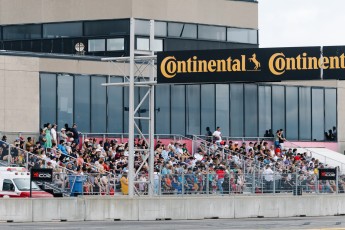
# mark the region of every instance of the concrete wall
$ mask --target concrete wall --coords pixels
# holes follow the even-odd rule
[[[18,131],[38,131],[39,123],[39,58],[24,58],[8,56],[0,56],[0,130],[3,131],[13,132]]]
[[[204,196],[196,197],[157,197],[149,198],[137,197],[133,199],[126,197],[101,197],[65,198],[43,199],[0,199],[0,220],[3,221],[11,220],[17,222],[46,221],[66,220],[71,221],[112,220],[116,219],[125,220],[145,220],[168,219],[182,220],[212,218],[248,218],[261,216],[268,217],[291,217],[303,215],[310,216],[325,216],[330,215],[345,214],[345,195],[311,195],[293,196],[289,195],[263,196],[239,196],[222,196],[208,197]]]
[[[0,24],[42,23],[47,22],[54,22],[107,19],[126,18],[134,17],[135,18],[143,18],[159,20],[189,22],[252,28],[258,28],[258,4],[238,1],[214,0],[131,0],[63,0],[0,0]]]

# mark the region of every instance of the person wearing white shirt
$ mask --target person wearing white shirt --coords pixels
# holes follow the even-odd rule
[[[57,126],[58,125],[54,124],[53,125],[50,131],[51,131],[52,141],[52,142],[57,144],[57,131],[56,133]]]
[[[222,142],[220,127],[216,127],[218,128],[214,131],[213,136],[213,138],[219,147],[221,140]]]
[[[274,173],[271,168],[270,165],[267,165],[263,172],[264,177],[266,184],[266,189],[268,192],[272,192],[273,186]]]

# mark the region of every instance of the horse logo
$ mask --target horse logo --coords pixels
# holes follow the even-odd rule
[[[254,63],[255,65],[254,70],[258,70],[259,66],[260,68],[261,66],[260,62],[256,59],[256,54],[254,53],[250,59],[249,57],[249,61]]]

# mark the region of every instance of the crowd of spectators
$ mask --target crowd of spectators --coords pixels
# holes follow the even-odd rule
[[[216,131],[212,133],[208,127],[207,134],[194,153],[190,152],[185,143],[177,142],[164,143],[159,140],[155,143],[154,164],[155,177],[152,185],[147,183],[149,167],[148,160],[144,161],[145,155],[141,152],[135,152],[135,169],[140,171],[135,179],[136,183],[136,191],[140,194],[147,194],[149,185],[153,187],[155,194],[211,194],[281,192],[291,192],[298,186],[302,186],[306,192],[336,192],[336,187],[335,181],[328,181],[318,182],[317,177],[319,168],[328,167],[317,159],[313,158],[311,152],[298,153],[296,149],[284,148],[283,130],[277,130],[273,143],[268,141],[250,142],[222,141],[221,127],[217,127]],[[37,141],[30,136],[26,140],[18,137],[13,144],[9,156],[6,135],[2,139],[0,151],[0,160],[7,161],[18,166],[25,166],[37,168],[53,168],[55,173],[54,184],[67,189],[70,185],[68,179],[68,174],[88,176],[83,188],[84,194],[105,194],[128,193],[128,143],[121,143],[116,139],[97,140],[96,138],[85,139],[80,143],[80,134],[77,129],[77,125],[73,124],[71,129],[67,124],[59,130],[56,124],[47,123],[41,130]],[[135,139],[135,149],[147,149],[148,145],[145,140]],[[341,176],[338,183],[339,187],[338,192],[345,192],[345,178]]]

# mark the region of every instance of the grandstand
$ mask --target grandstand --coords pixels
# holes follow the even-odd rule
[[[277,193],[296,194],[297,190],[306,193],[344,193],[345,185],[344,168],[342,163],[338,161],[338,165],[331,164],[333,158],[321,157],[315,149],[299,148],[291,148],[294,144],[287,141],[285,149],[274,148],[272,138],[239,138],[223,137],[223,141],[219,145],[210,137],[194,135],[192,139],[178,135],[172,136],[157,135],[155,141],[155,179],[153,184],[148,183],[148,163],[139,168],[141,162],[144,157],[135,152],[135,166],[139,173],[135,180],[135,193],[140,196],[148,194],[148,187],[152,185],[155,195],[177,195],[198,194],[202,195],[249,194]],[[33,143],[32,138],[17,137],[13,143],[6,142],[5,135],[1,143],[1,158],[0,165],[5,166],[19,166],[29,168],[52,168],[54,173],[54,179],[52,183],[41,184],[42,188],[51,192],[58,196],[97,195],[109,195],[114,196],[123,195],[120,180],[128,171],[128,146],[126,134],[117,134],[117,138],[106,135],[102,136],[89,134],[80,134],[79,144],[71,137],[72,133],[69,129],[66,142],[57,140],[58,146],[54,143]],[[339,172],[337,181],[318,181],[318,169],[332,167],[337,166]],[[82,176],[86,178],[83,184],[83,189],[78,192],[72,191],[74,181],[69,179],[71,175]],[[145,148],[146,144],[143,140],[136,139],[135,144],[137,148]],[[45,129],[43,136],[50,135],[51,127]],[[333,156],[339,158],[339,153],[332,153],[337,155]]]

